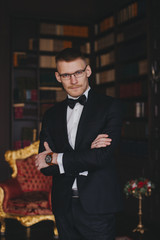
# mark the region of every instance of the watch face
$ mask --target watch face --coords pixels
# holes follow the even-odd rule
[[[50,163],[51,163],[52,159],[52,155],[47,155],[45,158],[45,160],[47,164]]]

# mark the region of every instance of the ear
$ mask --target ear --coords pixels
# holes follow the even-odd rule
[[[55,76],[57,80],[57,81],[61,83],[61,79],[59,73],[57,72],[55,72]]]
[[[90,65],[87,65],[86,69],[87,77],[91,77],[90,76],[92,72]]]

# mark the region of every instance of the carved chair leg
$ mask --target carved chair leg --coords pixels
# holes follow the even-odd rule
[[[29,240],[31,233],[31,229],[32,228],[28,227],[26,229],[26,235]]]
[[[6,226],[5,221],[5,219],[4,218],[0,218],[1,228],[0,226],[0,231],[1,235],[5,235]]]
[[[58,239],[58,232],[55,222],[54,224],[54,238],[57,239]]]

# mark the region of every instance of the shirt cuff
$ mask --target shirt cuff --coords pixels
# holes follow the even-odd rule
[[[65,173],[63,165],[63,160],[62,162],[63,158],[63,153],[58,153],[57,162],[59,167],[60,173],[61,174]],[[88,175],[88,171],[84,171],[84,172],[79,173],[79,175],[87,176]]]
[[[88,171],[84,171],[84,172],[79,173],[79,175],[87,176],[88,175]]]
[[[61,174],[65,173],[62,160],[63,158],[63,153],[58,153],[57,162],[59,167],[60,173]]]

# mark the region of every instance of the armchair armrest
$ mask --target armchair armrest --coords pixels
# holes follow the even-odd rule
[[[14,179],[13,180],[12,178],[8,180],[3,183],[0,183],[0,187],[4,190],[4,197],[3,208],[6,209],[8,200],[14,198],[21,196],[22,194],[23,193],[21,188],[16,178]]]

